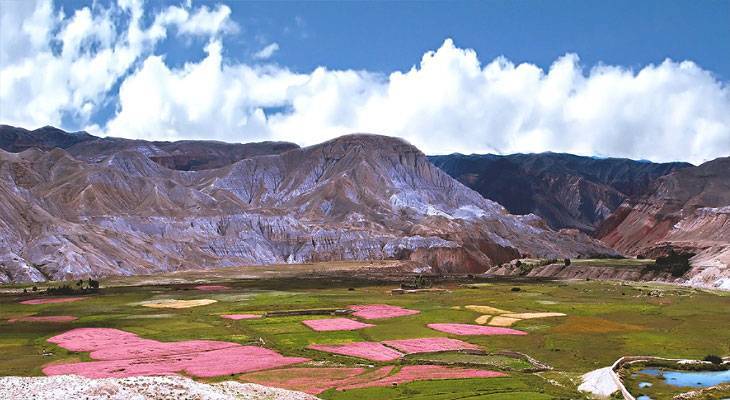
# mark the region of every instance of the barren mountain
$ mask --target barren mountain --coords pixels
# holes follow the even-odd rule
[[[88,161],[99,161],[120,151],[129,150],[141,152],[154,161],[171,169],[184,170],[197,170],[217,168],[231,164],[242,159],[260,155],[277,154],[300,147],[296,144],[285,142],[230,143],[211,141],[181,141],[173,142],[134,140],[110,137],[101,138],[82,132],[69,133],[54,127],[45,127],[30,131],[20,128],[0,124],[0,148],[10,152],[20,152],[27,149],[36,148],[43,150],[51,150],[55,148],[62,148],[77,159]]]
[[[617,253],[576,230],[552,231],[535,215],[513,216],[497,203],[487,200],[435,167],[418,149],[399,139],[372,135],[348,135],[314,146],[270,154],[249,156],[226,166],[195,171],[177,171],[147,151],[157,142],[134,141],[134,146],[89,146],[94,140],[109,144],[117,139],[84,139],[65,148],[45,149],[29,148],[19,153],[0,151],[0,194],[4,200],[0,207],[0,281],[21,281],[109,275],[126,275],[194,268],[222,267],[236,265],[335,260],[393,259],[412,260],[439,270],[478,271],[520,256],[559,257]],[[206,142],[189,142],[204,157],[211,153]],[[196,156],[186,153],[190,147],[178,146],[187,163],[199,165]]]
[[[660,178],[652,185],[648,194],[638,199],[626,201],[602,224],[597,233],[602,240],[624,253],[650,257],[665,255],[669,252],[695,255],[691,260],[693,266],[691,283],[704,284],[708,283],[730,289],[730,156],[708,162],[696,167],[685,168]]]
[[[574,228],[590,233],[623,202],[630,198],[641,196],[655,179],[671,172],[692,165],[685,163],[655,163],[614,158],[603,159],[555,153],[517,154],[504,156],[492,155],[468,155],[456,154],[441,156],[430,156],[429,160],[462,183],[486,197],[504,205],[512,214],[526,214],[533,213],[545,219],[553,229]]]

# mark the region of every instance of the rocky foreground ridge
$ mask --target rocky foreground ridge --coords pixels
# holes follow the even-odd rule
[[[9,282],[140,274],[195,268],[227,267],[237,265],[338,260],[393,259],[412,260],[441,271],[478,272],[518,257],[569,257],[618,254],[612,249],[576,230],[553,231],[536,215],[513,216],[498,204],[480,196],[434,166],[418,149],[399,139],[373,135],[347,135],[306,149],[279,143],[235,145],[242,153],[226,152],[226,144],[205,142],[152,142],[99,138],[83,133],[72,134],[45,127],[50,134],[0,126],[0,144],[11,151],[0,151],[0,281]],[[226,153],[231,162],[221,167],[217,154]]]
[[[0,398],[7,400],[23,400],[27,399],[44,400],[69,399],[73,398],[89,400],[111,400],[132,399],[165,400],[192,399],[205,400],[315,400],[319,398],[305,393],[247,383],[228,381],[207,384],[180,376],[142,376],[123,378],[90,379],[73,375],[62,375],[49,377],[0,377]]]

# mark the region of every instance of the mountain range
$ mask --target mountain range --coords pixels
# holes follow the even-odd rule
[[[581,255],[616,255],[615,251],[578,231],[551,231],[538,216],[511,216],[502,206],[479,195],[434,166],[421,151],[399,139],[373,135],[348,135],[317,145],[304,148],[271,143],[244,145],[259,152],[222,167],[187,171],[167,168],[169,148],[180,149],[181,144],[94,138],[84,133],[67,133],[49,128],[17,135],[17,128],[2,127],[3,144],[11,134],[23,138],[23,152],[0,152],[0,192],[5,200],[0,206],[2,251],[0,262],[3,281],[39,280],[120,274],[124,275],[197,268],[253,264],[337,260],[408,259],[441,271],[474,271],[519,257],[575,257]],[[193,165],[210,165],[210,142],[188,142],[189,154],[199,154]],[[27,138],[42,137],[41,146],[33,146]]]
[[[456,154],[441,156],[430,156],[429,160],[453,177],[484,196],[503,205],[513,214],[526,214],[533,213],[542,217],[553,229],[574,228],[591,233],[625,201],[646,194],[654,180],[673,171],[693,166],[687,163],[656,163],[616,158],[597,158],[555,153],[539,153],[541,154],[485,155],[466,155]]]
[[[428,156],[401,139],[369,134],[346,135],[305,149],[286,141],[239,144],[205,141],[166,142],[97,137],[84,132],[69,133],[49,126],[34,131],[0,125],[0,244],[0,281],[9,282],[135,274],[241,265],[339,260],[399,259],[438,272],[480,272],[520,257],[563,258],[654,254],[669,246],[695,254],[704,274],[694,273],[706,285],[722,284],[727,268],[727,217],[728,194],[727,161],[696,167],[683,163],[658,164],[620,159],[598,159],[561,154],[494,156]],[[656,234],[641,242],[635,233],[638,221],[656,222]],[[680,223],[680,228],[663,229],[670,223]]]

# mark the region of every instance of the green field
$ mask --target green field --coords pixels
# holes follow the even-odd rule
[[[416,382],[392,387],[325,392],[319,397],[331,399],[386,399],[405,398],[454,399],[516,399],[585,398],[576,389],[580,375],[594,369],[607,366],[622,355],[652,355],[676,358],[701,358],[709,354],[730,355],[730,298],[727,294],[663,285],[630,285],[612,282],[539,282],[531,283],[489,282],[465,286],[456,282],[437,284],[450,291],[399,295],[389,294],[396,285],[348,281],[345,277],[328,281],[311,279],[283,278],[273,279],[226,280],[225,284],[233,289],[222,292],[204,292],[193,290],[191,284],[107,287],[81,302],[40,305],[21,305],[18,301],[39,296],[4,293],[0,300],[0,375],[40,375],[43,364],[64,360],[89,360],[88,354],[70,352],[45,341],[50,337],[76,327],[111,327],[133,332],[147,338],[168,341],[191,339],[215,339],[243,343],[261,343],[288,356],[303,356],[322,362],[316,365],[349,366],[368,364],[386,365],[305,349],[308,344],[444,336],[448,335],[427,328],[425,324],[441,322],[471,323],[481,314],[457,307],[471,304],[491,306],[515,312],[562,312],[568,316],[520,321],[512,327],[529,332],[526,336],[463,336],[458,338],[479,345],[487,352],[514,351],[524,353],[552,367],[552,371],[532,373],[523,371],[530,365],[524,361],[496,355],[480,356],[452,353],[410,356],[394,364],[461,361],[473,368],[481,363],[485,369],[504,370],[509,377],[499,378]],[[421,314],[375,321],[376,327],[350,332],[314,332],[300,322],[313,317],[296,316],[234,321],[220,318],[219,314],[336,307],[369,303],[385,303],[420,310]],[[216,299],[218,303],[187,309],[155,309],[139,306],[139,302],[165,298],[184,299]],[[7,323],[8,318],[31,315],[71,315],[79,317],[77,321],[60,324],[38,323]],[[235,379],[228,376],[217,379]]]

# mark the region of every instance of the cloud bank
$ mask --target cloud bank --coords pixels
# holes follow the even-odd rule
[[[211,139],[241,142],[257,140],[285,140],[309,145],[350,132],[370,132],[402,137],[429,154],[489,152],[505,153],[550,151],[664,161],[683,160],[698,163],[730,153],[730,87],[691,61],[667,61],[635,70],[606,64],[585,70],[576,54],[565,54],[545,70],[529,63],[515,64],[501,57],[483,64],[473,50],[459,48],[448,38],[437,50],[428,52],[410,70],[383,74],[352,70],[330,70],[323,66],[305,74],[265,61],[279,49],[272,45],[253,55],[250,62],[231,62],[224,58],[225,39],[240,33],[226,5],[209,7],[171,6],[151,16],[138,1],[120,0],[116,6],[81,8],[68,17],[48,3],[3,3],[0,55],[0,122],[32,128],[48,124],[70,127],[68,121],[96,133],[132,138],[177,139]],[[163,54],[154,53],[160,42],[172,33],[205,38],[204,58],[178,67],[169,66]],[[111,102],[116,106],[107,121],[96,121],[97,112]]]

